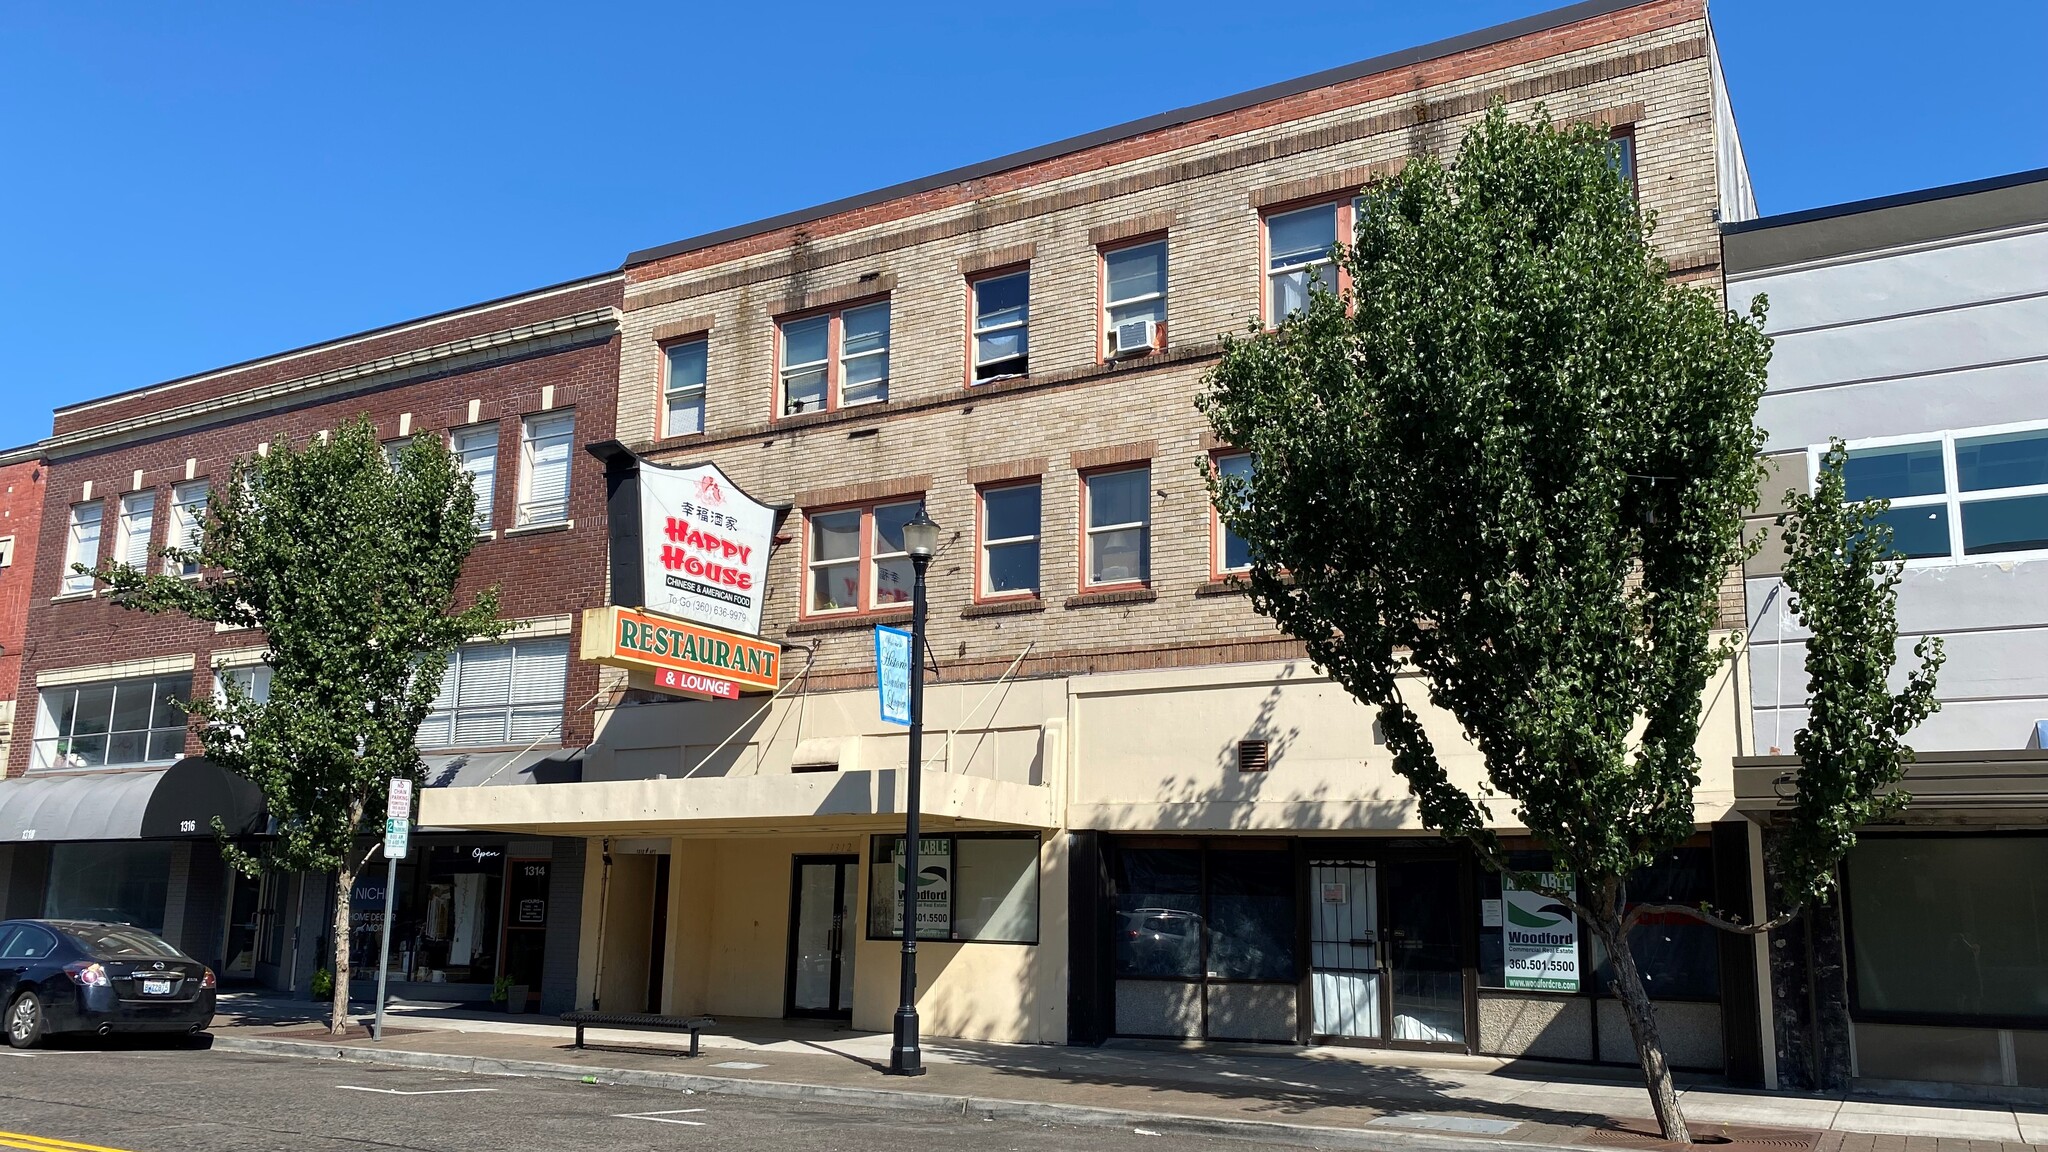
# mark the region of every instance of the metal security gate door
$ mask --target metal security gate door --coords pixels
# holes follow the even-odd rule
[[[1313,902],[1311,935],[1312,1029],[1317,1037],[1377,1039],[1383,1037],[1382,996],[1383,971],[1379,932],[1377,870],[1373,863],[1361,861],[1312,862],[1310,898]]]

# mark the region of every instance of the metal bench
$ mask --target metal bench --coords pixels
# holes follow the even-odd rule
[[[562,1014],[561,1019],[575,1028],[575,1049],[585,1048],[585,1027],[599,1027],[657,1031],[687,1031],[691,1040],[687,1056],[696,1057],[700,1052],[700,1033],[702,1029],[715,1026],[715,1020],[708,1017],[690,1017],[643,1013],[620,1013],[589,1011],[573,1011]]]

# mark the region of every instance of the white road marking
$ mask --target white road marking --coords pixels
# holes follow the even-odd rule
[[[715,1064],[711,1067],[740,1070],[755,1070],[767,1067],[767,1064],[744,1061],[727,1061]]]
[[[657,1122],[691,1126],[706,1126],[705,1122],[672,1118],[681,1115],[706,1112],[705,1108],[684,1109],[649,1112],[634,1114],[615,1114],[613,1118],[639,1119]]]
[[[491,1087],[432,1090],[417,1090],[411,1091],[386,1088],[366,1087],[347,1085],[336,1085],[338,1089],[399,1096],[418,1096],[442,1094],[461,1094],[494,1092],[499,1090]]]

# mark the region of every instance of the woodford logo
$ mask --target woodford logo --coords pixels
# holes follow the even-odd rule
[[[748,690],[772,690],[778,687],[780,647],[755,639],[690,623],[658,617],[629,608],[613,606],[586,611],[584,625],[584,658],[651,674],[654,688],[731,699]]]

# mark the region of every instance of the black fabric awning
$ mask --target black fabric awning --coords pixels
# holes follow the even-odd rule
[[[0,782],[0,842],[50,842],[178,838],[207,839],[214,837],[213,822],[217,816],[231,835],[244,835],[262,831],[266,827],[261,792],[253,783],[232,775],[204,757],[186,757],[166,768],[38,773]]]

